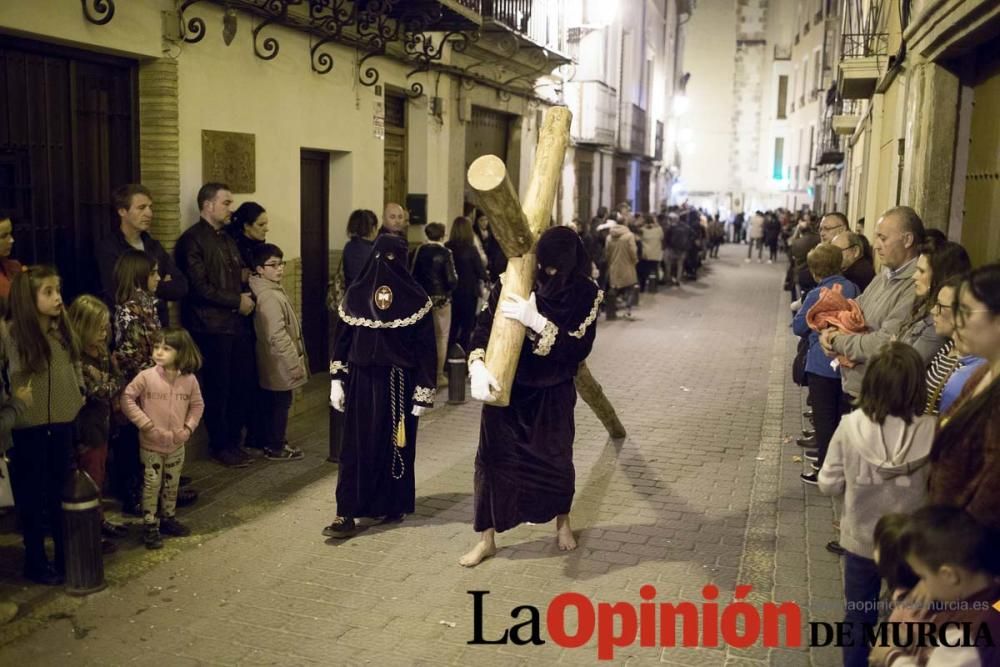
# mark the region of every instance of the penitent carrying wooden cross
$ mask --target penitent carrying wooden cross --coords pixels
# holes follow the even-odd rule
[[[467,176],[478,206],[488,217],[491,230],[508,259],[508,263],[500,296],[501,304],[511,293],[527,299],[533,287],[536,269],[535,247],[539,237],[551,223],[551,212],[559,182],[570,130],[571,112],[565,107],[551,107],[546,114],[540,132],[534,167],[523,204],[519,200],[502,160],[493,154],[480,157],[470,165]],[[511,389],[526,330],[521,322],[503,317],[495,317],[484,362],[501,387],[492,405],[509,406]],[[604,392],[583,362],[575,380],[577,391],[605,426],[612,438],[624,438],[626,432]]]

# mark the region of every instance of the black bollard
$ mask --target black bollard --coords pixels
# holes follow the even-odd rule
[[[453,344],[449,350],[447,361],[448,369],[448,404],[463,404],[466,400],[466,383],[468,372],[468,366],[464,350],[457,344]]]
[[[329,452],[327,462],[339,463],[339,459],[342,448],[344,429],[344,422],[345,414],[330,407],[329,412]]]
[[[101,518],[99,492],[97,486],[88,474],[80,470],[74,470],[64,490],[62,503],[65,550],[65,591],[72,595],[86,595],[105,589],[103,559],[101,545]]]

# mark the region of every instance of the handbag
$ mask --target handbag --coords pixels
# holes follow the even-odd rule
[[[806,376],[806,363],[810,345],[808,336],[800,338],[798,345],[797,352],[792,365],[792,378],[796,385],[806,387],[808,383]]]

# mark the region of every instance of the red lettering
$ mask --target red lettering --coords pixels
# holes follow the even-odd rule
[[[656,589],[651,585],[646,584],[640,588],[640,596],[647,601],[640,604],[640,645],[644,647],[651,647],[655,646],[656,636],[656,623],[655,619],[656,609],[656,605],[648,601],[653,600],[656,595]]]
[[[802,643],[801,633],[802,627],[801,610],[798,604],[793,602],[784,602],[779,605],[768,603],[764,603],[763,640],[763,645],[770,648],[781,646],[788,647],[800,647]],[[782,615],[784,617],[785,635],[785,640],[783,644],[779,643],[779,619]]]
[[[546,623],[549,634],[554,643],[564,648],[577,648],[587,643],[593,634],[595,623],[595,616],[593,606],[587,597],[579,593],[567,592],[556,596],[550,603],[547,610]],[[577,628],[575,636],[567,634],[565,626],[565,609],[573,605],[577,611]]]
[[[711,602],[707,602],[703,604],[702,647],[717,647],[719,643],[718,630],[718,604]],[[704,598],[708,601],[716,600],[719,592],[718,588],[712,584],[708,584],[703,589],[702,593]]]
[[[676,647],[676,615],[683,615],[683,632],[682,647],[695,647],[699,646],[698,625],[698,609],[693,603],[685,602],[676,605],[665,603],[660,605],[661,646],[668,647]]]
[[[637,630],[637,623],[635,610],[632,604],[625,602],[619,602],[614,604],[602,603],[598,604],[598,660],[609,660],[613,658],[614,647],[629,646],[634,642]],[[616,616],[621,622],[621,634],[614,634]]]

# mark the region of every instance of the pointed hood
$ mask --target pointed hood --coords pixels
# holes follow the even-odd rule
[[[384,234],[377,237],[370,256],[361,274],[347,290],[339,309],[340,318],[351,325],[373,328],[397,328],[414,324],[431,310],[431,302],[425,291],[413,278],[407,269],[407,245],[405,240],[393,234]]]

